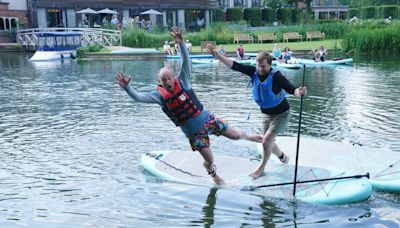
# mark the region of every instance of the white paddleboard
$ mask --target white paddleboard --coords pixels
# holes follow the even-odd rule
[[[384,191],[395,193],[400,193],[400,153],[393,152],[388,150],[348,144],[344,143],[302,136],[300,139],[298,165],[340,170],[346,171],[349,175],[366,173],[370,173],[370,182],[375,190]],[[289,162],[290,166],[295,164],[297,137],[277,137],[276,142],[282,151],[290,156]],[[276,156],[271,155],[270,160],[278,163],[279,161]],[[258,153],[262,154],[262,144],[257,144]]]
[[[259,161],[228,156],[214,155],[218,175],[222,177],[226,183],[223,187],[255,190],[256,192],[270,197],[292,199],[293,184],[294,174],[294,166],[281,164],[277,163],[268,165],[265,171],[265,175],[255,180],[248,175],[255,170]],[[196,152],[168,151],[156,151],[152,153],[147,153],[142,156],[141,161],[143,168],[156,176],[168,180],[188,184],[207,186],[213,186],[214,184],[202,165],[203,161],[202,157]],[[365,177],[357,178],[306,183],[300,183],[296,185],[296,199],[307,202],[317,204],[339,204],[357,202],[367,199],[372,192],[372,188],[368,181]],[[298,172],[298,176],[299,181],[304,181],[336,177],[342,177],[348,175],[344,173],[319,168],[299,167]],[[279,184],[280,183],[290,183],[285,185],[261,188],[251,188],[254,186]]]

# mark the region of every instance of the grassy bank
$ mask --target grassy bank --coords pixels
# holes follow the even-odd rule
[[[344,52],[359,54],[387,54],[391,55],[400,53],[400,23],[396,22],[391,25],[382,25],[378,26],[370,25],[356,28],[350,32],[344,35],[342,39],[342,45]]]
[[[241,33],[250,34],[256,41],[258,35],[264,33],[274,33],[277,37],[278,42],[283,40],[283,33],[288,32],[297,32],[303,36],[303,40],[306,40],[306,31],[320,31],[325,33],[327,39],[339,39],[343,33],[346,33],[348,25],[342,22],[338,22],[325,24],[309,24],[289,26],[267,27],[263,27],[256,30],[249,30],[249,28],[245,26],[241,26],[240,24],[224,23],[218,22],[220,23],[214,23],[210,26],[198,32],[184,33],[185,39],[189,39],[193,46],[199,46],[202,41],[216,41],[217,44],[233,44],[234,36],[235,33]],[[172,40],[168,33],[156,33],[158,32],[149,33],[135,26],[129,26],[123,31],[122,35],[123,45],[128,47],[145,48],[157,47],[161,48],[165,41],[172,41]]]
[[[252,35],[257,41],[257,35],[262,33],[271,32],[275,33],[280,41],[284,32],[299,32],[305,41],[305,33],[308,31],[320,31],[326,33],[326,40],[313,41],[291,42],[287,43],[279,42],[280,48],[288,47],[292,50],[297,51],[305,51],[318,48],[319,46],[323,45],[332,51],[338,51],[342,50],[346,53],[358,54],[365,53],[376,53],[381,52],[390,54],[400,52],[400,25],[399,21],[394,21],[388,24],[383,20],[354,20],[352,21],[337,21],[326,23],[317,23],[289,26],[267,27],[260,28],[256,30],[251,30],[247,27],[239,24],[225,23],[215,23],[199,32],[185,33],[184,38],[189,39],[193,46],[193,53],[207,52],[206,50],[200,51],[200,45],[202,41],[215,41],[218,46],[222,44],[227,52],[235,52],[238,46],[237,44],[233,44],[233,37],[235,33],[243,33]],[[148,48],[162,50],[162,46],[165,41],[173,41],[167,32],[157,32],[149,33],[135,26],[130,26],[122,32],[123,46],[135,48]],[[274,43],[270,43],[258,44],[260,43],[249,44],[245,43],[244,47],[247,52],[268,51],[272,51]]]

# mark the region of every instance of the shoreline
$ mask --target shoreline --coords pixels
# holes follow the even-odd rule
[[[127,60],[136,60],[156,58],[166,58],[166,54],[161,51],[156,49],[146,48],[135,48],[120,46],[115,46],[111,47],[106,47],[101,50],[103,51],[95,52],[88,52],[84,53],[82,57],[76,58],[79,60],[108,60],[112,59]],[[34,51],[26,49],[19,43],[0,43],[0,53],[9,52],[34,52]],[[309,50],[294,50],[294,55],[308,55]],[[200,55],[209,54],[206,52],[201,52],[196,50],[190,53],[192,55]],[[227,55],[231,57],[235,57],[237,53],[228,51]],[[248,53],[258,53],[260,50],[254,51],[245,51]]]

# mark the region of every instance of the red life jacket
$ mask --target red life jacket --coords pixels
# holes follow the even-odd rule
[[[244,58],[244,50],[241,46],[239,49],[238,47],[238,51],[241,58]]]
[[[201,112],[203,110],[203,106],[197,98],[193,90],[192,89],[186,90],[182,89],[181,85],[177,79],[175,79],[174,91],[171,93],[161,86],[158,86],[157,89],[160,93],[163,99],[163,110],[172,121],[178,126],[184,125],[185,121],[191,118],[197,117]]]

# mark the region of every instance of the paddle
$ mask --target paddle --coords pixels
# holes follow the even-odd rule
[[[299,117],[298,130],[297,138],[296,155],[295,170],[293,186],[293,197],[295,197],[296,191],[297,172],[298,168],[298,159],[299,151],[300,137],[301,123],[303,104],[303,100],[304,96],[302,95],[301,94],[300,105]],[[303,74],[302,83],[302,87],[304,87],[305,81],[305,73],[306,67],[307,66],[303,65]]]
[[[306,183],[319,182],[335,180],[347,179],[351,179],[353,178],[357,179],[359,178],[366,177],[369,179],[370,176],[369,173],[367,173],[363,175],[358,175],[339,177],[327,178],[311,180],[299,181],[291,182],[287,182],[272,184],[265,185],[251,186],[246,186],[241,189],[241,191],[254,191],[255,189],[262,188],[272,187],[286,185],[294,184],[299,183]]]

